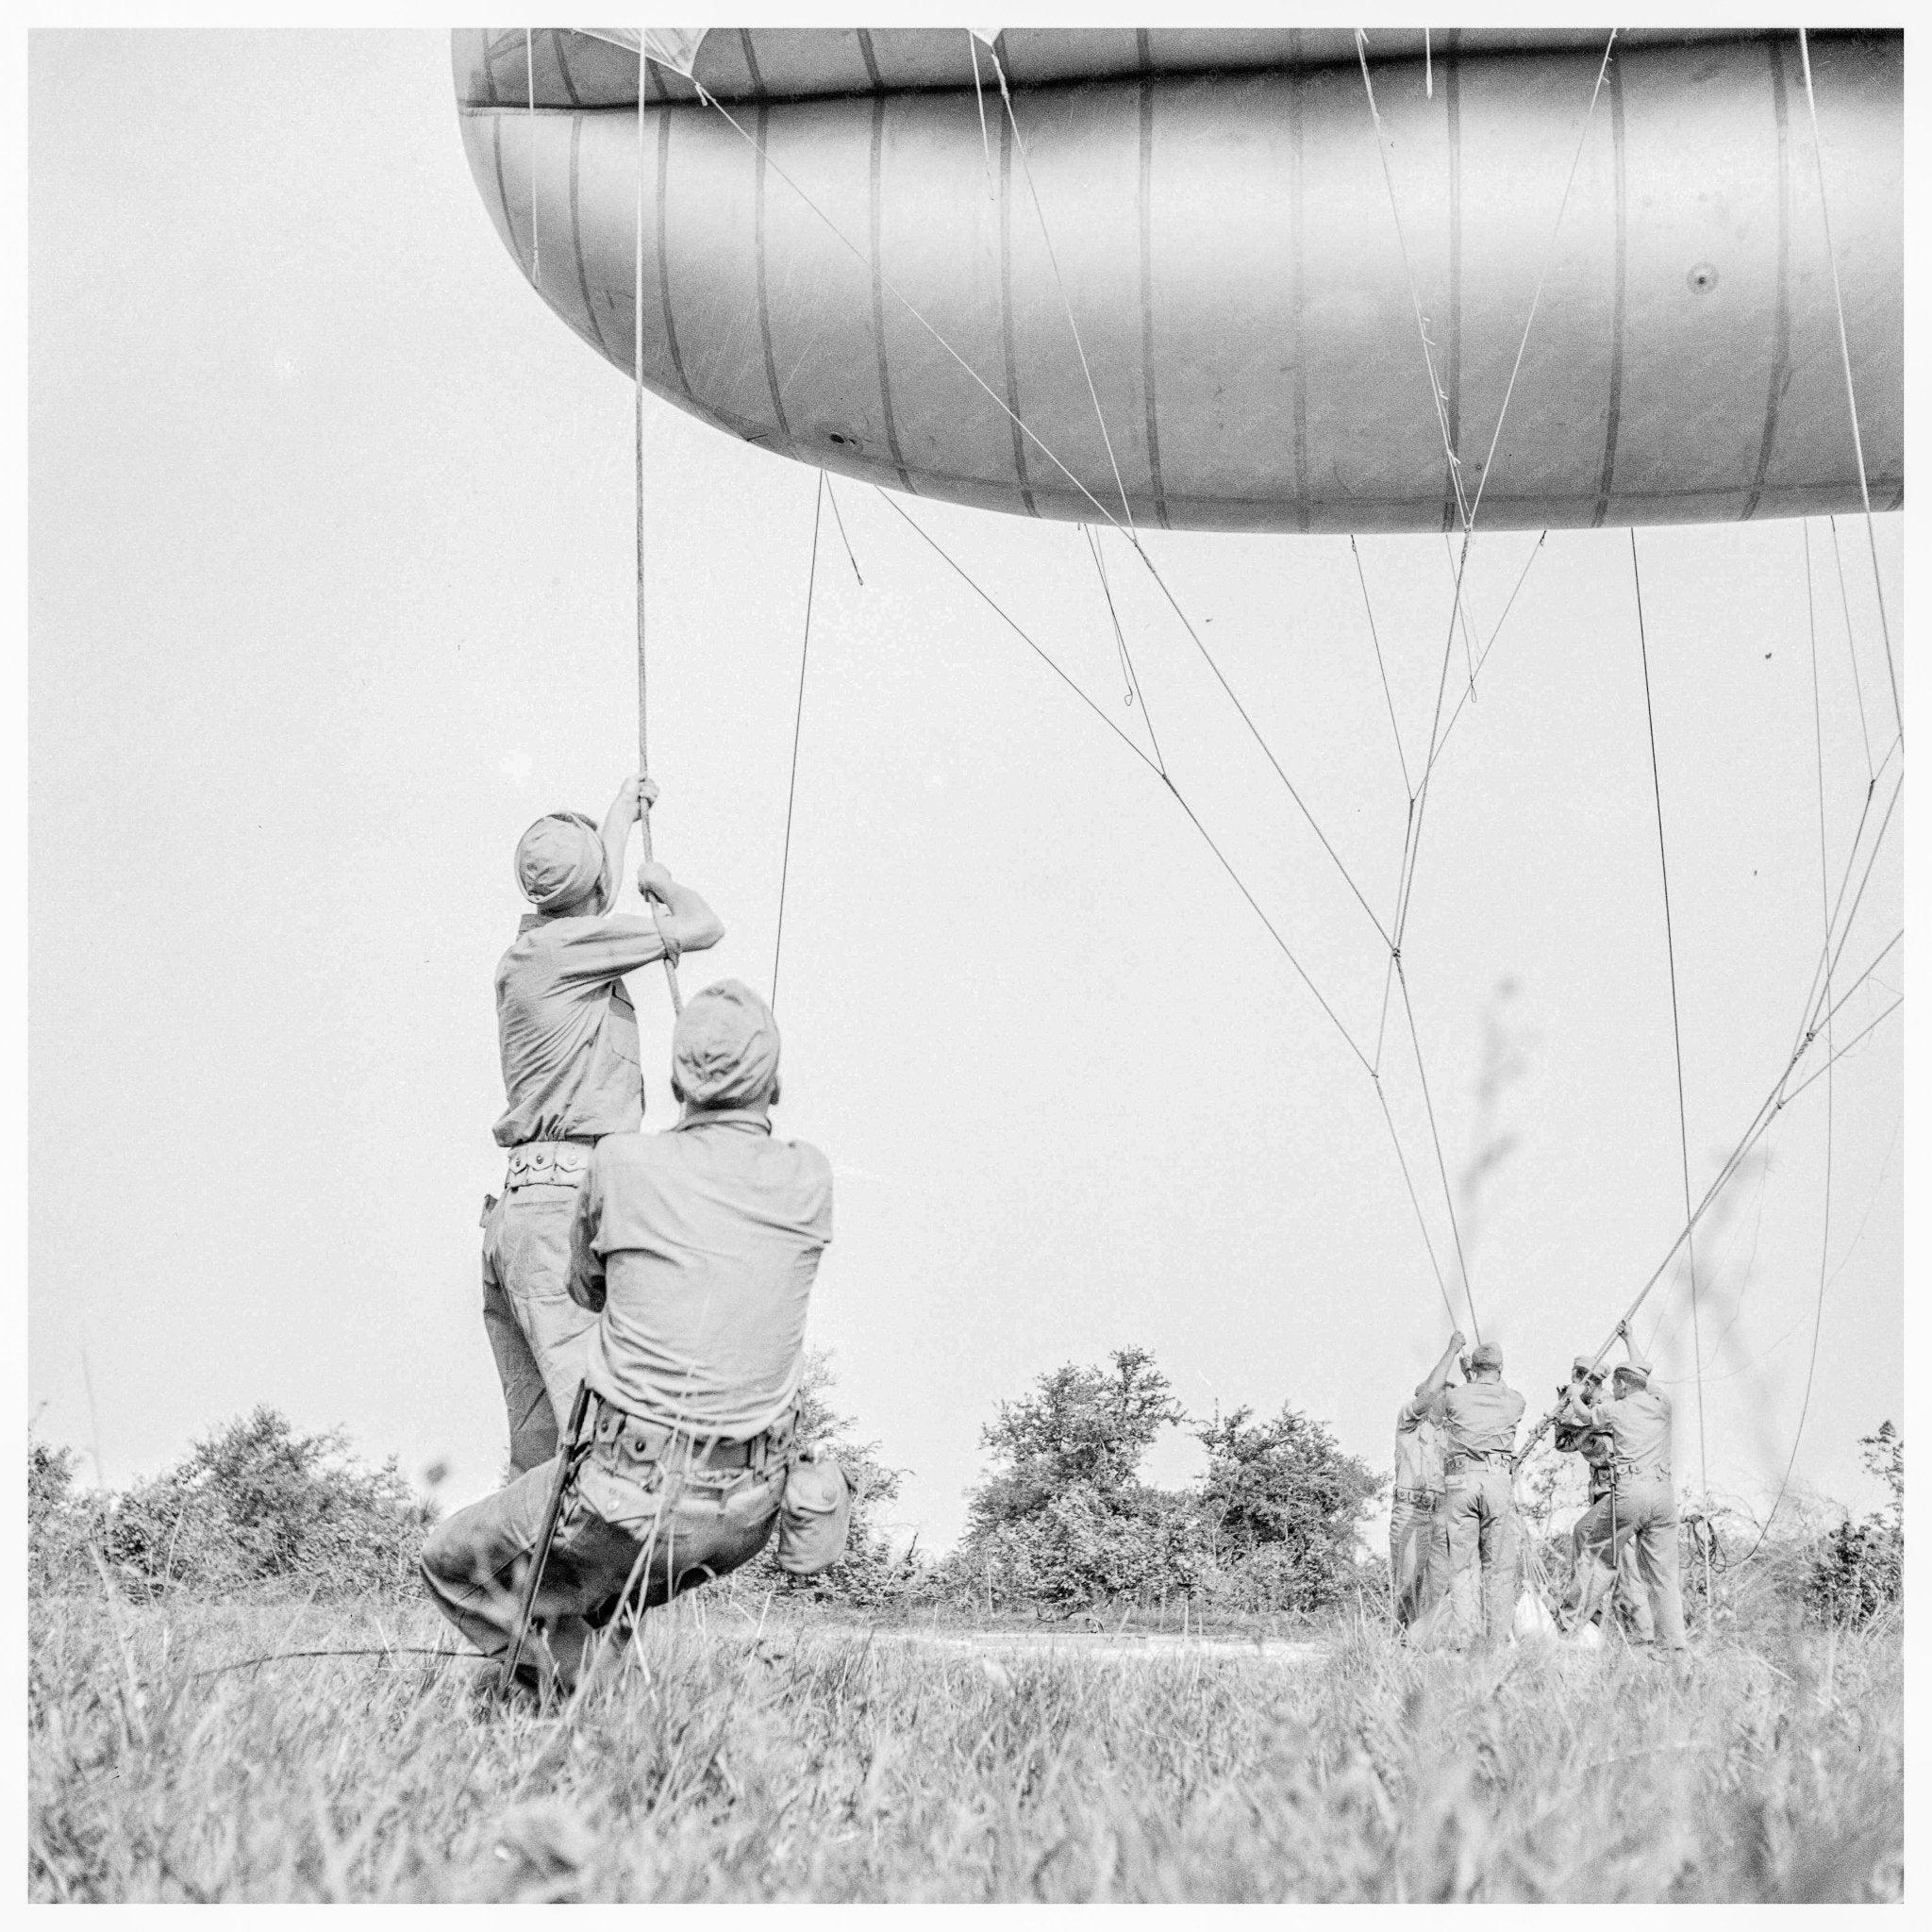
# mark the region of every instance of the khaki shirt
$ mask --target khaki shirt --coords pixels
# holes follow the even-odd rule
[[[591,1139],[640,1129],[644,1111],[636,1013],[623,983],[623,975],[663,956],[663,945],[648,918],[592,916],[550,917],[534,913],[523,917],[517,938],[499,962],[495,978],[501,1058],[508,1107],[492,1131],[497,1144],[509,1148],[532,1140]]]
[[[821,1256],[832,1235],[832,1177],[828,1161],[814,1146],[774,1139],[766,1119],[745,1110],[691,1115],[662,1133],[609,1135],[594,1152],[575,1224],[569,1292],[582,1306],[603,1311],[588,1354],[586,1379],[595,1393],[634,1417],[703,1439],[747,1441],[788,1414],[796,1398],[801,1375],[807,1307]]]
[[[1657,1391],[1640,1387],[1622,1399],[1612,1397],[1590,1407],[1572,1400],[1563,1412],[1565,1422],[1588,1424],[1611,1444],[1618,1459],[1630,1465],[1638,1475],[1671,1480],[1672,1407],[1668,1396]]]
[[[1429,1413],[1441,1428],[1446,1454],[1514,1453],[1516,1429],[1526,1406],[1522,1394],[1503,1383],[1474,1380],[1446,1388],[1436,1398]]]
[[[1444,1486],[1443,1457],[1439,1429],[1429,1418],[1430,1402],[1417,1399],[1404,1405],[1397,1412],[1395,1436],[1393,1487],[1398,1491],[1441,1491]]]

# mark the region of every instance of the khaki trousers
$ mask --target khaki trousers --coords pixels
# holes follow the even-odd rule
[[[1641,1643],[1654,1641],[1655,1627],[1648,1592],[1641,1576],[1636,1538],[1620,1539],[1615,1586],[1611,1597],[1611,1607],[1626,1612],[1633,1640]],[[1580,1607],[1585,1597],[1591,1568],[1584,1554],[1587,1514],[1572,1529],[1570,1538],[1573,1581],[1565,1600],[1567,1607],[1580,1611],[1576,1621],[1581,1624]]]
[[[1517,1587],[1517,1535],[1513,1506],[1511,1474],[1506,1464],[1469,1463],[1448,1478],[1441,1509],[1447,1539],[1451,1617],[1460,1641],[1493,1647],[1510,1641]]]
[[[1641,1580],[1650,1596],[1657,1641],[1667,1651],[1679,1652],[1687,1649],[1679,1585],[1678,1518],[1674,1493],[1668,1478],[1625,1478],[1613,1497],[1607,1496],[1591,1507],[1577,1526],[1576,1538],[1588,1559],[1582,1619],[1588,1621],[1612,1577],[1611,1564],[1621,1565],[1626,1544],[1635,1547]]]
[[[617,1445],[597,1442],[588,1451],[560,1513],[516,1675],[532,1685],[575,1686],[596,1632],[615,1618],[628,1579],[638,1577],[631,1602],[640,1611],[737,1568],[760,1551],[777,1520],[787,1473],[781,1453],[758,1468],[720,1471],[636,1462]],[[521,1589],[535,1549],[557,1466],[555,1457],[440,1524],[425,1543],[419,1566],[430,1600],[478,1650],[503,1660],[514,1640]]]
[[[1399,1630],[1417,1624],[1432,1607],[1442,1592],[1447,1574],[1447,1528],[1438,1500],[1421,1504],[1399,1495],[1392,1501],[1390,1529],[1391,1587],[1395,1624]]]
[[[511,1474],[522,1475],[548,1460],[558,1451],[559,1420],[567,1417],[582,1374],[597,1316],[573,1303],[567,1291],[571,1234],[581,1185],[581,1176],[570,1183],[539,1182],[511,1189],[485,1214],[482,1261],[483,1316],[503,1391],[509,1432]]]

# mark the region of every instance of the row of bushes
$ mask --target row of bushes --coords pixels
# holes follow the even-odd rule
[[[1192,1424],[1208,1458],[1203,1475],[1186,1490],[1161,1490],[1140,1479],[1142,1459],[1161,1428],[1190,1423],[1149,1354],[1126,1348],[1101,1367],[1066,1366],[1043,1376],[982,1431],[992,1467],[972,1496],[968,1529],[959,1546],[933,1562],[894,1546],[884,1520],[903,1479],[830,1404],[831,1374],[823,1356],[808,1362],[801,1434],[831,1448],[853,1478],[857,1501],[845,1563],[817,1579],[785,1576],[769,1549],[739,1580],[797,1601],[884,1613],[924,1607],[1054,1616],[1186,1602],[1196,1612],[1313,1615],[1347,1599],[1386,1595],[1387,1565],[1361,1556],[1357,1532],[1384,1480],[1290,1405],[1263,1422],[1244,1408]],[[263,1587],[323,1599],[413,1591],[418,1551],[436,1512],[390,1461],[373,1470],[350,1456],[341,1431],[301,1436],[276,1410],[261,1407],[197,1442],[175,1467],[118,1493],[76,1489],[72,1450],[29,1442],[29,1587],[43,1593],[99,1588],[103,1574],[136,1601],[179,1592],[214,1597]],[[1789,1531],[1768,1543],[1738,1525],[1703,1528],[1719,1576],[1746,1555],[1775,1595],[1820,1622],[1862,1624],[1903,1602],[1903,1438],[1889,1422],[1862,1443],[1867,1466],[1887,1484],[1890,1500],[1878,1512]],[[1700,1591],[1704,1568],[1687,1548],[1687,1599]]]
[[[47,1591],[98,1586],[102,1571],[137,1602],[174,1591],[217,1596],[269,1584],[324,1599],[398,1591],[415,1584],[416,1559],[435,1507],[413,1491],[392,1457],[373,1471],[349,1455],[341,1431],[301,1436],[278,1411],[263,1407],[198,1441],[176,1466],[119,1493],[75,1489],[73,1450],[29,1442],[29,1587]]]

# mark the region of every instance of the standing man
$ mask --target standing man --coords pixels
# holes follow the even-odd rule
[[[1554,1443],[1558,1452],[1579,1454],[1586,1463],[1589,1478],[1589,1507],[1607,1498],[1616,1485],[1615,1451],[1608,1438],[1591,1427],[1557,1423]],[[1603,1606],[1621,1617],[1637,1641],[1649,1642],[1655,1636],[1647,1592],[1641,1579],[1635,1540],[1625,1540],[1618,1557],[1616,1585]],[[1582,1528],[1584,1518],[1571,1531],[1572,1581],[1564,1601],[1565,1611],[1572,1613],[1572,1629],[1581,1626],[1580,1611],[1590,1567],[1583,1555]],[[1588,1357],[1578,1356],[1574,1360],[1571,1386],[1557,1389],[1558,1403],[1567,1403],[1572,1388],[1580,1387],[1586,1406],[1596,1403],[1607,1371]]]
[[[1607,1439],[1613,1454],[1614,1488],[1589,1509],[1574,1535],[1588,1566],[1579,1622],[1589,1622],[1628,1543],[1635,1544],[1641,1581],[1649,1592],[1657,1642],[1673,1655],[1687,1651],[1678,1576],[1678,1519],[1671,1466],[1672,1408],[1668,1396],[1649,1389],[1651,1364],[1635,1357],[1613,1370],[1611,1399],[1591,1402],[1586,1385],[1574,1380],[1559,1420],[1570,1426],[1587,1426]]]
[[[1516,1589],[1517,1543],[1513,1506],[1511,1459],[1525,1399],[1502,1382],[1503,1355],[1496,1343],[1481,1342],[1466,1357],[1464,1384],[1447,1387],[1435,1399],[1430,1411],[1443,1436],[1445,1489],[1442,1509],[1446,1526],[1452,1612],[1464,1640],[1492,1649],[1510,1639]]]
[[[1444,1354],[1397,1414],[1390,1539],[1391,1589],[1395,1629],[1399,1635],[1419,1622],[1441,1594],[1446,1579],[1446,1539],[1439,1509],[1444,1486],[1442,1452],[1438,1428],[1428,1414],[1465,1342],[1464,1335],[1454,1330]]]
[[[795,1424],[807,1308],[821,1254],[831,1238],[832,1170],[817,1148],[774,1137],[769,1110],[778,1097],[778,1028],[765,1001],[739,981],[722,980],[691,997],[673,1032],[673,1085],[683,1117],[661,1134],[616,1133],[599,1141],[575,1214],[568,1290],[596,1318],[586,1367],[595,1423],[544,1568],[516,1674],[526,1682],[575,1686],[595,1629],[738,1567],[759,1552],[778,1517]],[[554,1458],[450,1518],[428,1538],[420,1568],[432,1601],[484,1654],[507,1662],[517,1626],[520,1588],[538,1541],[557,1468]]]
[[[638,1026],[623,976],[667,955],[713,947],[724,930],[708,905],[658,864],[640,868],[639,888],[658,908],[655,918],[609,915],[631,826],[658,795],[651,782],[631,777],[620,788],[600,831],[581,813],[551,813],[526,829],[515,851],[518,884],[533,907],[496,969],[495,991],[507,1108],[492,1131],[509,1156],[503,1198],[485,1197],[482,1260],[484,1318],[506,1399],[513,1475],[534,1469],[556,1453],[558,1418],[567,1414],[582,1373],[592,1318],[566,1293],[570,1228],[593,1147],[603,1136],[638,1131],[644,1110]]]

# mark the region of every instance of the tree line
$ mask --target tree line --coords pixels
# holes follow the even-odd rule
[[[1270,1417],[1245,1407],[1191,1417],[1148,1350],[1125,1346],[1098,1364],[1067,1364],[1040,1375],[981,1428],[986,1473],[970,1493],[967,1528],[956,1549],[935,1556],[901,1544],[889,1519],[905,1476],[835,1404],[833,1369],[824,1354],[808,1355],[801,1395],[801,1439],[829,1447],[852,1478],[856,1504],[844,1564],[812,1580],[786,1577],[768,1550],[732,1587],[876,1616],[940,1608],[963,1616],[1116,1614],[1187,1605],[1194,1615],[1312,1616],[1357,1598],[1379,1613],[1388,1589],[1385,1559],[1363,1550],[1358,1533],[1387,1478],[1341,1448],[1327,1426],[1286,1402]],[[78,1487],[73,1449],[28,1441],[29,1586],[42,1595],[111,1586],[138,1601],[264,1591],[325,1599],[414,1592],[418,1549],[438,1510],[403,1477],[394,1457],[373,1469],[352,1456],[341,1430],[307,1436],[264,1406],[198,1440],[174,1467],[117,1492]],[[1903,1437],[1889,1421],[1860,1445],[1890,1499],[1880,1510],[1796,1527],[1764,1553],[1779,1573],[1779,1590],[1820,1622],[1861,1624],[1902,1602],[1903,1590]],[[1169,1427],[1189,1428],[1206,1454],[1201,1474],[1182,1488],[1159,1488],[1142,1475],[1149,1450]]]

